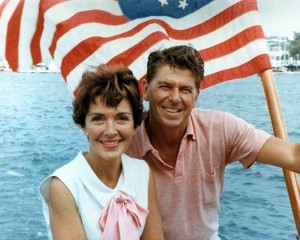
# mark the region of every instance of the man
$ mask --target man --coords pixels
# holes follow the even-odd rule
[[[250,167],[254,161],[269,164],[294,171],[300,172],[300,144],[289,143],[269,135],[243,120],[228,113],[217,111],[194,109],[199,95],[199,85],[203,78],[204,68],[203,60],[196,50],[188,46],[178,46],[159,51],[155,51],[149,55],[147,67],[147,76],[144,82],[144,99],[149,102],[149,110],[146,118],[138,129],[127,152],[131,156],[146,160],[154,171],[157,195],[162,217],[165,240],[218,239],[220,197],[223,187],[225,165],[239,160],[245,168]]]

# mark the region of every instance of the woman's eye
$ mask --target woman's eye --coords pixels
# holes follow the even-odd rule
[[[125,121],[129,121],[130,120],[129,116],[125,115],[118,115],[117,118],[117,120]]]
[[[97,122],[104,121],[104,118],[101,116],[96,116],[92,118],[92,122]]]

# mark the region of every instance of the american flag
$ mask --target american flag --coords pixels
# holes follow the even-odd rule
[[[0,59],[5,58],[14,70],[22,70],[40,62],[48,63],[54,60],[71,92],[75,91],[82,74],[90,66],[102,63],[113,64],[123,64],[131,68],[137,78],[141,79],[145,76],[147,57],[151,51],[175,45],[189,44],[197,49],[201,54],[205,63],[205,78],[201,88],[205,88],[224,81],[246,77],[271,68],[266,41],[261,24],[256,0],[112,0],[0,0]]]

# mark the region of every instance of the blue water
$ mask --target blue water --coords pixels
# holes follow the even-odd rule
[[[18,73],[0,72],[0,210],[0,240],[24,240],[47,239],[44,221],[41,210],[41,204],[37,189],[42,179],[54,170],[74,157],[78,151],[87,147],[86,139],[80,130],[73,124],[71,115],[72,109],[71,102],[73,97],[68,91],[64,82],[58,74],[28,73]],[[244,170],[239,163],[229,165],[226,171],[225,187],[222,202],[220,222],[220,232],[222,239],[296,239],[296,230],[289,202],[281,169],[256,163],[250,170]],[[232,81],[218,85],[202,91],[198,105],[204,108],[210,108],[228,111],[242,117],[260,128],[272,133],[272,130],[261,83],[258,77],[254,76],[244,80]],[[276,82],[290,140],[300,141],[300,93],[300,75],[276,75]]]

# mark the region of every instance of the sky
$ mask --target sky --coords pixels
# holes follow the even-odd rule
[[[293,32],[300,32],[300,0],[257,0],[259,11],[261,16],[261,20],[264,30],[265,36],[285,36],[292,40],[294,36]]]

